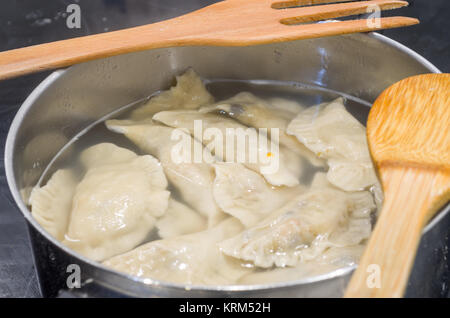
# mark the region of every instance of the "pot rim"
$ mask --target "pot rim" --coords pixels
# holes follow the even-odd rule
[[[13,154],[16,138],[16,134],[22,123],[22,119],[32,106],[37,98],[55,81],[71,68],[67,68],[55,71],[46,78],[33,90],[20,107],[11,124],[6,140],[4,157],[6,177],[9,189],[16,204],[27,221],[42,235],[53,244],[74,258],[91,266],[137,283],[143,284],[149,288],[154,287],[163,287],[180,290],[219,292],[243,292],[260,291],[277,288],[283,288],[322,282],[347,275],[355,269],[357,265],[350,266],[338,269],[328,273],[287,282],[281,282],[265,284],[245,285],[193,285],[173,283],[157,280],[137,277],[108,268],[98,262],[89,259],[81,255],[67,247],[57,240],[41,227],[41,225],[32,217],[31,213],[23,201],[15,180],[13,166]],[[400,43],[376,32],[366,33],[361,35],[373,38],[404,53],[414,59],[434,74],[442,72],[430,62],[416,52]],[[447,204],[427,225],[424,229],[423,233],[427,232],[437,224],[450,210],[450,204]]]

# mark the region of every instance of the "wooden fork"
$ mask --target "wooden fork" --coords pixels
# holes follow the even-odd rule
[[[35,72],[67,66],[91,60],[127,53],[157,48],[180,46],[202,45],[221,46],[244,46],[312,38],[359,32],[364,32],[413,25],[419,23],[417,19],[405,17],[391,17],[381,18],[378,26],[363,19],[330,23],[312,23],[325,20],[366,13],[368,9],[375,7],[384,10],[399,8],[408,5],[407,1],[387,0],[380,0],[340,3],[346,0],[300,0],[288,1],[266,0],[226,0],[179,17],[157,23],[111,32],[65,40],[8,51],[0,52],[0,80]]]

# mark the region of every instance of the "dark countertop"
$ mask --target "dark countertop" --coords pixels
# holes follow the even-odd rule
[[[58,0],[51,1],[41,0],[11,0],[2,4],[0,15],[0,51],[46,42],[89,34],[102,32],[164,20],[196,9],[217,1],[209,0]],[[3,165],[4,145],[9,126],[20,105],[37,84],[50,73],[46,72],[6,81],[0,82],[0,149],[1,153],[0,182],[0,297],[41,297],[33,263],[25,221],[13,202],[6,183]],[[402,15],[418,17],[422,24],[404,29],[387,30],[382,33],[406,45],[425,57],[444,72],[450,72],[449,56],[450,52],[450,20],[448,15],[450,4],[449,0],[410,0],[410,7],[390,12],[382,15]],[[80,4],[82,23],[81,29],[67,29],[64,15],[67,6],[72,3]]]

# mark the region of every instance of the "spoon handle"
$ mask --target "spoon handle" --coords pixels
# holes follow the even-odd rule
[[[363,256],[357,269],[353,275],[345,293],[345,297],[402,297],[404,293],[413,264],[423,228],[435,210],[448,199],[448,192],[450,177],[448,173],[432,169],[395,166],[380,167],[380,175],[383,181],[385,197],[382,210]],[[443,188],[447,195],[443,195]]]

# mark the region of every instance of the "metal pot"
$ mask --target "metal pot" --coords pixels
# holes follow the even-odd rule
[[[44,296],[52,296],[66,287],[67,267],[70,263],[80,265],[83,288],[74,291],[84,295],[109,296],[114,295],[147,296],[196,297],[231,296],[242,297],[340,297],[354,268],[345,268],[329,274],[304,280],[257,286],[219,286],[215,287],[187,286],[140,279],[110,270],[70,250],[52,237],[33,219],[27,206],[27,190],[34,186],[49,162],[65,143],[90,124],[116,109],[146,96],[155,91],[168,87],[174,75],[192,66],[204,78],[251,79],[286,81],[314,85],[346,93],[371,102],[388,86],[406,77],[422,73],[439,72],[435,67],[419,55],[398,43],[376,33],[341,36],[251,47],[185,47],[160,49],[124,55],[90,62],[54,72],[35,89],[24,103],[14,119],[7,138],[5,158],[6,175],[11,192],[20,210],[28,222],[35,260]],[[446,296],[449,273],[448,255],[450,220],[449,205],[425,228],[406,296]]]

